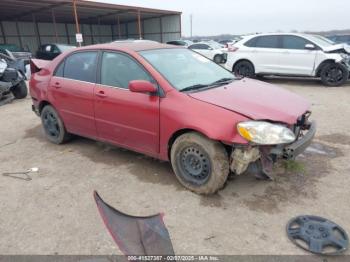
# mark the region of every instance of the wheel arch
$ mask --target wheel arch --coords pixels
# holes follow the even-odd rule
[[[222,144],[228,152],[230,151],[231,147],[232,146],[229,146],[219,139],[216,139],[211,136],[205,132],[198,129],[192,128],[183,128],[176,131],[172,134],[168,140],[167,149],[167,154],[169,161],[172,147],[177,138],[184,134],[188,133],[193,132],[197,133],[211,140],[216,141]]]
[[[167,150],[168,159],[170,160],[170,156],[172,147],[176,139],[182,135],[186,133],[195,132],[200,134],[210,139],[211,139],[208,135],[198,130],[191,128],[184,128],[176,131],[171,135],[168,141]]]
[[[41,113],[43,108],[48,105],[53,106],[51,103],[45,100],[42,100],[39,104],[38,108],[39,112],[40,115]]]
[[[252,61],[246,58],[242,58],[238,60],[233,64],[232,68],[232,72],[234,72],[234,69],[236,65],[240,62],[241,62],[245,61],[250,63],[253,67],[255,73],[255,66]]]
[[[317,68],[315,72],[316,72],[315,76],[318,77],[320,77],[321,72],[324,66],[330,63],[336,63],[335,59],[328,59],[324,61],[317,67]]]

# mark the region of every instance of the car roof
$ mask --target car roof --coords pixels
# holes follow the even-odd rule
[[[126,49],[134,51],[141,51],[159,49],[170,48],[168,49],[175,48],[181,48],[183,47],[171,45],[159,43],[159,42],[147,40],[120,40],[109,43],[93,45],[84,47],[80,49],[100,49],[98,48],[105,49]]]
[[[246,38],[250,37],[249,38],[257,36],[268,36],[273,35],[271,36],[276,35],[292,35],[296,36],[307,37],[311,35],[315,35],[313,34],[301,33],[283,33],[285,32],[281,33],[277,32],[275,33],[260,33],[248,35],[243,36],[241,37]]]

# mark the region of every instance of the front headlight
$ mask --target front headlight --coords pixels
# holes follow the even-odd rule
[[[237,129],[240,135],[244,138],[249,141],[257,144],[268,145],[280,144],[289,143],[293,142],[296,138],[293,132],[289,129],[281,125],[277,124],[273,124],[268,122],[262,121],[248,121],[242,122],[237,124]]]
[[[340,53],[340,55],[342,58],[343,59],[348,60],[349,59],[349,55],[348,54]]]

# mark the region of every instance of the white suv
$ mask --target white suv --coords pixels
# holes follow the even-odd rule
[[[248,36],[238,42],[229,50],[227,60],[225,67],[237,75],[249,77],[268,75],[320,77],[323,83],[328,86],[337,86],[341,85],[347,81],[349,77],[349,46],[342,44],[336,44],[329,40],[321,36],[304,34],[259,34]]]

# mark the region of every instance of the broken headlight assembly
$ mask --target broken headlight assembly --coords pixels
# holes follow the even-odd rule
[[[280,124],[275,124],[264,121],[244,121],[246,122],[241,122],[237,124],[237,129],[240,135],[247,140],[255,144],[264,145],[286,144],[295,141],[296,137],[292,130]]]

